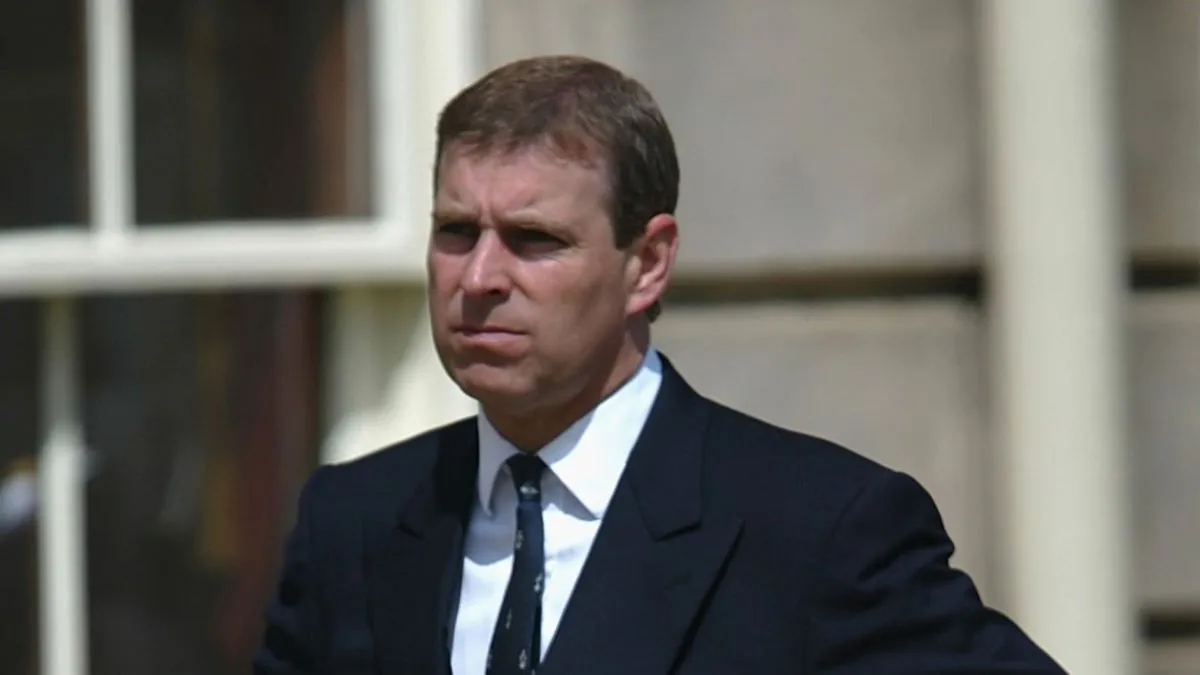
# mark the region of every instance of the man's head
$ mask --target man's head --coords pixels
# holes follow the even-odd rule
[[[428,253],[429,290],[435,342],[449,374],[486,408],[517,415],[587,397],[590,388],[597,397],[636,366],[668,280],[677,248],[677,226],[673,216],[678,196],[679,167],[671,134],[654,100],[640,84],[608,66],[580,57],[555,56],[521,60],[496,69],[456,96],[443,110],[438,123],[433,224]]]

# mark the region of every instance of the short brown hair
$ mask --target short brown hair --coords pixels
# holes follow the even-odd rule
[[[476,152],[511,152],[542,143],[572,160],[603,162],[609,175],[610,213],[616,246],[623,249],[644,233],[647,221],[659,213],[673,214],[677,206],[680,172],[673,137],[655,100],[643,85],[605,63],[579,56],[559,55],[521,59],[496,68],[455,96],[443,109],[438,120],[434,181],[436,190],[437,172],[444,152],[450,144],[460,144]],[[657,303],[646,311],[651,322],[661,313]]]

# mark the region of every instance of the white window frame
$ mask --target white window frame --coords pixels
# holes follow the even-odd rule
[[[478,0],[366,0],[370,83],[373,216],[367,219],[197,222],[168,228],[140,227],[133,221],[130,0],[86,0],[90,211],[86,228],[39,228],[0,233],[0,297],[31,297],[43,300],[41,383],[43,424],[39,464],[39,598],[41,672],[45,675],[84,675],[88,674],[85,509],[86,450],[82,431],[82,399],[74,296],[109,291],[190,290],[300,284],[339,288],[362,283],[419,284],[423,279],[423,242],[429,208],[435,119],[439,107],[479,72]],[[338,329],[355,334],[371,331],[371,315],[359,313]]]
[[[419,282],[423,275],[424,234],[428,218],[434,125],[438,108],[476,73],[476,0],[366,0],[370,83],[373,216],[368,218],[193,222],[164,228],[134,222],[133,204],[130,0],[86,0],[90,211],[87,227],[46,227],[22,229],[0,234],[0,297],[123,290],[365,282]]]

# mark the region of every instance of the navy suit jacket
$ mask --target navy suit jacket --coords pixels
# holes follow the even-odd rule
[[[1051,673],[1064,672],[1010,620],[983,605],[970,578],[947,564],[953,549],[933,500],[915,480],[828,442],[770,425],[699,396],[664,358],[664,383],[633,452],[538,675],[788,674],[827,673],[841,675]],[[304,487],[276,594],[267,607],[265,635],[253,662],[256,674],[428,675],[449,673],[449,643],[462,568],[464,531],[475,495],[478,448],[475,421],[468,419],[434,430],[353,462],[319,468]]]

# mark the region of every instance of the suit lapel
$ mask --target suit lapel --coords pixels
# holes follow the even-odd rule
[[[703,447],[709,405],[681,379],[664,357],[664,380],[658,397],[613,498],[545,660],[538,670],[539,675],[597,675],[617,672],[664,673],[672,670],[706,596],[713,589],[740,533],[741,523],[736,519],[702,513]]]
[[[389,526],[382,536],[367,534],[366,576],[369,611],[380,673],[387,675],[415,672],[434,674],[450,672],[447,635],[451,613],[461,579],[462,541],[473,498],[478,454],[478,441],[473,424],[465,422],[444,429],[438,439],[438,449],[428,468],[427,475],[400,511],[398,519]]]

